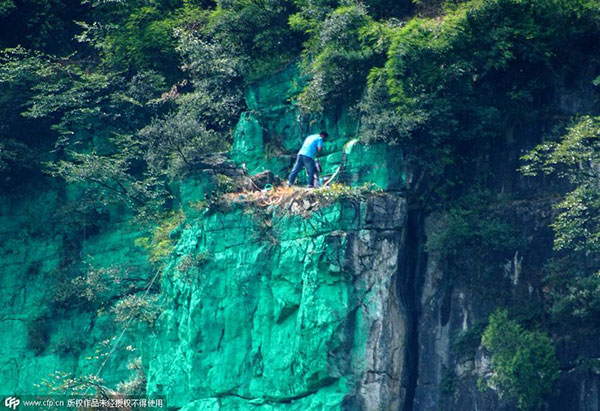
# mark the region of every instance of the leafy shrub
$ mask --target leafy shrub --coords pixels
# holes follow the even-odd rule
[[[144,296],[131,294],[120,300],[115,304],[112,310],[115,316],[115,322],[118,324],[125,325],[130,323],[137,324],[144,324],[152,326],[160,313],[160,308],[157,303],[158,296],[148,295]]]
[[[559,212],[552,225],[555,232],[555,249],[560,250],[594,252],[600,251],[600,191],[597,187],[597,183],[600,179],[600,174],[597,166],[600,161],[600,117],[583,116],[567,128],[567,132],[558,142],[552,141],[541,144],[521,158],[527,163],[519,169],[526,175],[533,176],[540,174],[554,174],[566,179],[576,187],[568,193],[557,206]]]
[[[178,212],[170,212],[164,213],[158,225],[154,229],[151,237],[142,237],[135,240],[136,245],[145,249],[150,253],[150,260],[153,262],[159,262],[173,251],[175,239],[171,238],[171,234],[183,221],[185,217],[181,210]]]
[[[544,332],[524,330],[518,323],[508,318],[507,310],[498,310],[490,316],[488,325],[483,334],[482,339],[483,346],[491,353],[491,363],[492,375],[488,377],[485,383],[490,388],[497,390],[517,400],[520,410],[537,410],[542,407],[544,396],[551,393],[553,385],[559,374],[559,365],[556,359],[554,347],[549,337]]]
[[[247,81],[251,81],[271,72],[292,59],[299,53],[302,37],[293,34],[288,25],[288,18],[295,10],[295,2],[283,0],[218,0],[216,10],[211,13],[209,24],[207,28],[209,33],[225,48],[242,60],[241,70]]]
[[[558,256],[549,260],[544,266],[544,294],[550,306],[549,312],[558,327],[565,327],[571,330],[576,328],[580,334],[594,334],[600,327],[600,276],[594,258],[586,258],[574,252],[564,256]]]
[[[110,26],[100,45],[102,51],[104,64],[116,71],[129,70],[146,70],[150,69],[162,72],[172,79],[176,78],[178,69],[177,64],[177,54],[175,48],[176,41],[174,31],[178,24],[177,17],[175,13],[160,8],[155,5],[147,5],[140,7],[131,8],[130,13],[120,25]]]
[[[92,200],[99,209],[114,203],[124,203],[135,209],[145,210],[160,206],[166,195],[164,188],[155,176],[144,176],[132,164],[137,163],[141,155],[128,138],[131,129],[135,129],[145,122],[154,109],[146,100],[157,96],[157,92],[163,85],[162,78],[152,73],[141,73],[132,79],[117,74],[111,75],[89,71],[53,57],[17,49],[6,53],[0,76],[0,83],[7,85],[9,89],[21,90],[27,97],[26,101],[18,105],[20,119],[27,118],[29,123],[45,125],[44,131],[33,132],[34,136],[44,135],[43,141],[12,143],[5,146],[10,150],[5,157],[15,165],[19,166],[18,160],[9,160],[22,149],[35,157],[37,161],[31,161],[30,167],[64,179],[70,183],[81,184],[85,189],[80,202],[88,205]],[[46,155],[24,148],[32,145],[47,152],[56,149],[53,155]],[[11,125],[7,128],[12,135],[16,125]],[[24,138],[16,131],[13,137]],[[49,162],[42,165],[42,158]]]
[[[201,123],[196,117],[194,112],[186,112],[182,110],[168,114],[162,118],[153,120],[149,125],[140,130],[139,135],[144,146],[145,158],[151,172],[157,175],[164,173],[171,179],[184,175],[186,171],[190,170],[199,159],[211,153],[225,150],[227,146],[226,142],[221,135],[213,130],[207,129],[205,124]]]
[[[580,320],[589,327],[590,325],[594,325],[598,326],[598,321],[600,313],[600,273],[596,272],[587,276],[577,276],[571,277],[559,294],[554,294],[554,304],[551,311],[553,314],[558,315],[567,313]]]
[[[440,383],[441,392],[447,395],[451,395],[455,391],[457,382],[460,381],[454,372],[444,369],[444,375]]]
[[[236,185],[234,179],[223,174],[217,174],[215,180],[216,178],[217,189],[220,193],[224,193],[231,192],[235,190],[236,190]]]
[[[367,139],[378,139],[403,142],[408,154],[415,154],[417,166],[425,171],[435,192],[443,191],[444,185],[459,183],[451,173],[459,167],[468,167],[469,162],[491,147],[492,142],[502,142],[515,127],[531,124],[559,110],[549,96],[558,84],[569,84],[571,73],[577,72],[589,62],[590,39],[600,33],[599,3],[582,0],[488,0],[475,0],[458,3],[450,2],[442,18],[415,18],[389,31],[390,43],[385,66],[372,72],[365,96],[359,106],[360,112],[366,114]],[[387,101],[391,101],[396,111],[392,110]]]
[[[374,22],[363,4],[350,1],[332,11],[324,21],[307,20],[298,15],[291,19],[292,26],[299,30],[305,30],[314,36],[306,45],[303,64],[304,70],[310,77],[308,84],[298,98],[298,102],[306,112],[321,112],[328,106],[343,102],[347,104],[357,100],[365,84],[369,69],[382,60],[385,44],[382,40],[385,34],[384,26]]]
[[[482,322],[477,324],[465,331],[458,334],[454,339],[451,346],[453,351],[460,357],[474,357],[477,349],[481,343],[482,335],[487,325],[487,322]]]
[[[192,113],[209,129],[220,132],[229,131],[235,124],[244,106],[243,97],[243,63],[232,51],[213,37],[202,32],[180,30],[178,34],[178,45],[177,49],[183,60],[183,70],[188,73],[194,89],[190,92],[178,95],[176,101],[185,112]]]
[[[575,121],[566,129],[566,133],[556,141],[543,142],[522,158],[526,162],[520,169],[525,175],[552,174],[567,180],[574,188],[565,194],[555,207],[557,213],[551,225],[555,233],[554,242],[555,250],[569,254],[560,254],[545,265],[546,277],[545,293],[552,305],[551,312],[555,320],[560,323],[578,324],[588,331],[599,326],[600,300],[597,296],[600,284],[598,257],[600,250],[600,197],[598,165],[600,161],[600,117],[584,116]]]
[[[422,121],[432,138],[483,139],[496,137],[501,131],[526,121],[544,109],[546,100],[545,93],[552,85],[548,79],[558,80],[557,73],[565,73],[566,66],[575,67],[588,51],[586,37],[598,31],[598,7],[591,2],[562,0],[493,0],[468,2],[447,13],[444,19],[414,19],[394,33],[386,68],[390,76],[389,83],[392,98],[402,112],[422,112],[426,114]]]
[[[402,142],[406,142],[411,136],[411,132],[417,128],[417,125],[423,121],[422,113],[416,111],[410,114],[399,111],[394,103],[392,102],[387,83],[387,77],[384,70],[375,68],[371,70],[368,76],[368,85],[362,97],[356,106],[355,110],[361,119],[359,136],[362,141],[367,143],[384,140],[390,144],[398,144]]]

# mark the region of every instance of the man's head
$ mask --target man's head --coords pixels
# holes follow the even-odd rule
[[[326,131],[321,131],[319,134],[323,139],[327,139],[329,136],[327,132]]]

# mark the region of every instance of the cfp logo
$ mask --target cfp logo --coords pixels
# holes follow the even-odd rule
[[[14,410],[20,404],[20,400],[18,398],[12,397],[7,397],[4,402],[5,407],[11,408]]]

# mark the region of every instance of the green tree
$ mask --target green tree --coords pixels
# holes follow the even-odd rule
[[[167,115],[163,118],[154,121],[139,132],[140,144],[143,148],[145,159],[149,167],[149,171],[157,176],[163,172],[172,178],[183,175],[192,168],[197,162],[214,153],[228,149],[227,141],[217,132],[209,129],[195,117],[193,113],[181,111]]]
[[[598,256],[600,251],[600,189],[598,185],[600,181],[600,117],[583,116],[567,127],[566,134],[557,141],[544,142],[523,157],[525,164],[520,170],[527,176],[536,176],[540,174],[554,175],[569,182],[571,188],[555,206],[557,213],[551,225],[555,233],[554,248],[560,253],[546,265],[546,293],[552,305],[551,311],[557,320],[574,324],[580,323],[584,328],[598,327],[598,317],[600,313],[600,299],[598,292],[600,284]]]
[[[150,70],[161,73],[171,84],[181,79],[182,74],[179,68],[178,54],[175,49],[176,45],[175,28],[190,22],[197,10],[191,3],[180,0],[118,1],[87,0],[91,11],[83,18],[78,21],[81,31],[77,36],[78,42],[90,45],[90,50],[94,50],[93,56],[107,71],[125,72],[132,76],[137,72]]]
[[[600,252],[600,190],[597,185],[600,180],[600,170],[598,166],[600,162],[600,117],[584,116],[569,127],[566,134],[558,142],[550,141],[539,145],[522,159],[527,163],[520,169],[525,175],[532,176],[540,174],[554,174],[569,181],[574,189],[566,194],[563,200],[557,206],[559,213],[552,225],[556,234],[554,247],[558,250]]]
[[[498,310],[490,316],[489,323],[482,336],[482,344],[491,353],[491,367],[492,373],[485,381],[486,385],[516,400],[520,410],[537,410],[542,408],[544,396],[551,393],[554,381],[558,378],[559,370],[552,342],[548,336],[542,332],[525,330],[516,321],[508,319],[508,312],[504,310]]]
[[[369,70],[377,64],[382,64],[386,46],[387,25],[375,23],[364,4],[346,0],[343,5],[332,10],[321,19],[305,10],[294,15],[290,19],[291,26],[300,32],[304,32],[310,35],[303,52],[303,71],[311,78],[299,98],[300,105],[308,112],[322,112],[326,106],[354,103],[358,99],[364,88]]]
[[[217,7],[211,14],[205,33],[211,36],[225,49],[240,60],[242,74],[250,81],[269,73],[295,58],[300,51],[302,37],[294,34],[288,25],[288,18],[295,10],[295,5],[293,1],[283,0],[217,0]]]
[[[549,97],[560,84],[568,84],[572,75],[590,62],[591,38],[600,34],[600,7],[597,2],[582,0],[475,0],[458,4],[448,2],[442,18],[413,18],[404,24],[390,29],[387,59],[384,66],[371,71],[367,88],[358,107],[363,116],[361,123],[366,138],[397,142],[406,147],[406,157],[418,159],[415,167],[423,170],[438,196],[443,198],[450,185],[462,183],[456,177],[468,175],[462,171],[480,166],[470,163],[493,148],[511,141],[514,130],[542,121],[550,123],[559,112],[558,106]]]

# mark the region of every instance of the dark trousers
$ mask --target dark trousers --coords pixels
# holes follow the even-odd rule
[[[292,185],[296,178],[298,173],[304,168],[306,168],[308,175],[308,186],[313,188],[314,184],[314,178],[316,170],[315,160],[310,157],[298,154],[295,163],[288,180],[289,184]]]

